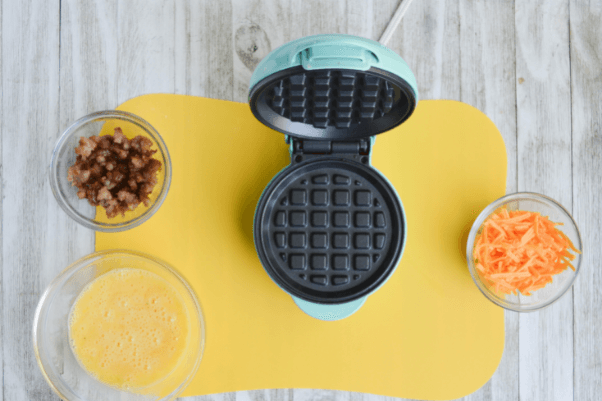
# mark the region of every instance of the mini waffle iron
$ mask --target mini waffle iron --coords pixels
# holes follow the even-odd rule
[[[336,320],[349,316],[361,307],[368,295],[378,289],[393,273],[402,255],[406,238],[406,220],[402,204],[394,188],[369,162],[374,135],[387,131],[405,121],[415,109],[418,99],[414,75],[400,56],[375,41],[347,35],[317,35],[290,42],[271,52],[257,67],[252,76],[249,95],[250,106],[255,117],[265,125],[285,134],[291,153],[291,164],[274,177],[263,193],[257,207],[254,225],[254,239],[258,255],[267,273],[280,287],[291,295],[298,306],[309,315],[322,320]]]

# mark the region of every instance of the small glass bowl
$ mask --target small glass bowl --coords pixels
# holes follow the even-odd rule
[[[63,399],[69,401],[90,401],[103,400],[142,401],[173,400],[191,381],[198,369],[204,349],[205,333],[205,325],[202,311],[194,292],[186,281],[166,263],[151,256],[140,253],[122,250],[110,250],[91,254],[75,262],[54,279],[42,296],[36,310],[33,327],[33,339],[35,355],[39,366],[45,378],[54,391]],[[189,339],[182,358],[168,376],[137,393],[121,390],[104,384],[89,374],[78,362],[70,346],[69,333],[69,315],[75,301],[83,289],[92,281],[108,271],[126,267],[143,269],[158,275],[171,284],[180,293],[190,321]]]
[[[138,226],[150,218],[159,208],[165,199],[170,186],[172,169],[170,157],[166,145],[157,131],[147,122],[141,118],[128,112],[113,110],[108,110],[90,114],[78,120],[69,127],[58,140],[52,155],[49,172],[50,183],[53,194],[64,211],[79,224],[96,231],[113,232],[123,231]],[[79,199],[77,195],[77,188],[71,185],[67,178],[68,169],[75,163],[76,158],[75,149],[79,144],[80,137],[89,137],[99,135],[113,134],[115,127],[120,127],[125,135],[130,139],[138,135],[149,138],[153,143],[152,149],[158,150],[153,156],[163,164],[157,175],[158,181],[150,197],[151,204],[147,207],[142,204],[133,210],[126,212],[124,216],[119,215],[111,219],[107,219],[104,208],[91,206],[86,199]]]
[[[564,224],[557,226],[572,242],[575,247],[583,252],[580,234],[577,226],[570,213],[559,204],[550,198],[540,194],[523,192],[507,195],[493,202],[482,211],[473,224],[467,242],[467,261],[470,273],[479,290],[490,300],[496,304],[506,309],[519,312],[529,312],[539,310],[550,305],[567,292],[575,280],[580,270],[582,254],[577,254],[572,263],[576,271],[569,268],[553,277],[553,281],[530,295],[524,295],[520,293],[507,295],[495,291],[482,279],[474,263],[473,256],[473,248],[477,234],[479,234],[483,223],[491,214],[504,207],[510,210],[522,210],[534,212],[538,212],[543,216],[547,216],[551,221]]]

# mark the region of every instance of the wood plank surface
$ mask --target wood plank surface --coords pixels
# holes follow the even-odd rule
[[[571,106],[568,13],[569,0],[552,0],[544,2],[521,1],[516,1],[516,75],[519,83],[517,87],[517,128],[518,190],[542,193],[553,198],[570,211],[572,207],[571,144]],[[573,311],[572,289],[563,298],[548,308],[536,313],[521,314],[519,318],[519,370],[520,374],[519,395],[521,400],[573,400]]]
[[[0,4],[0,83],[0,153],[2,226],[0,230],[0,372],[3,385],[0,400],[56,400],[36,366],[31,343],[31,322],[41,292],[63,267],[93,250],[93,233],[72,222],[60,209],[49,190],[46,168],[55,140],[70,123],[89,112],[112,108],[132,97],[153,92],[178,93],[245,102],[252,69],[271,50],[288,41],[310,34],[339,32],[379,39],[400,0],[281,1],[277,0],[176,0],[167,2],[135,0],[2,0]],[[407,60],[417,77],[421,99],[456,99],[477,107],[494,121],[504,137],[508,153],[507,191],[528,190],[548,194],[573,212],[585,244],[583,269],[571,293],[548,309],[533,314],[506,313],[506,345],[501,364],[489,383],[465,400],[597,400],[602,392],[602,291],[601,246],[602,158],[602,3],[598,0],[424,0],[413,2],[388,46]],[[365,394],[303,389],[252,391],[187,398],[192,401],[293,400],[385,401],[391,398]]]
[[[3,84],[3,45],[2,39],[3,35],[2,23],[3,25],[2,1],[0,1],[0,87],[0,165],[0,221],[2,221],[3,213],[3,191],[2,158],[3,116],[2,92]],[[4,344],[3,311],[4,310],[3,291],[3,254],[3,224],[0,224],[0,379],[1,377],[0,384],[4,390],[4,362],[3,358],[4,354],[3,348]],[[0,391],[0,401],[4,401],[4,391]]]
[[[2,6],[2,134],[3,239],[2,272],[3,382],[3,396],[5,400],[43,400],[56,398],[42,377],[35,360],[31,334],[34,312],[42,291],[68,260],[68,254],[55,250],[55,223],[60,217],[49,187],[47,176],[47,167],[56,134],[59,130],[59,2],[41,2],[34,3],[4,0]],[[61,229],[58,236],[73,235]]]
[[[602,303],[602,237],[600,229],[602,225],[602,30],[600,22],[602,18],[602,1],[571,0],[570,9],[571,87],[572,101],[573,215],[579,227],[584,245],[584,256],[581,273],[574,286],[574,322],[573,326],[574,356],[574,400],[591,400],[600,399],[602,391]]]
[[[1,377],[0,384],[4,390],[4,362],[3,358],[4,354],[3,350],[4,342],[3,313],[4,307],[2,286],[3,288],[3,224],[0,224],[0,379]],[[2,156],[3,118],[2,91],[0,88],[0,184],[0,221],[2,221],[3,213],[3,193]],[[2,13],[2,1],[0,1],[0,85],[3,89],[3,62],[3,44],[2,40],[3,34],[3,30],[1,26],[3,24]],[[4,391],[0,391],[0,401],[4,401]]]
[[[459,0],[430,0],[414,2],[408,10],[399,27],[392,37],[388,47],[399,53],[413,70],[417,80],[419,94],[421,99],[443,99],[460,100],[460,31]]]

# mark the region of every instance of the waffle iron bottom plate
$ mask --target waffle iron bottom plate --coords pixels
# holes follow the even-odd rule
[[[305,162],[287,168],[272,180],[262,195],[256,212],[254,232],[256,246],[259,256],[269,275],[284,289],[291,294],[307,301],[328,304],[349,302],[369,294],[385,281],[395,268],[399,260],[403,246],[405,216],[396,192],[384,177],[371,167],[352,161],[341,159],[325,158]]]

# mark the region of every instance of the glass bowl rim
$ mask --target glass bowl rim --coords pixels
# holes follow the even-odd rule
[[[466,258],[469,271],[473,281],[481,293],[488,299],[495,304],[507,310],[524,313],[538,311],[549,306],[564,296],[573,285],[580,271],[583,253],[583,243],[579,229],[570,212],[555,200],[545,195],[533,192],[516,192],[502,196],[484,208],[474,221],[468,236],[466,248]],[[491,294],[489,290],[485,288],[476,271],[472,257],[473,248],[477,233],[484,221],[496,210],[508,202],[520,199],[542,201],[550,204],[558,209],[567,216],[575,229],[578,243],[574,246],[582,252],[576,256],[577,261],[574,274],[564,289],[553,296],[545,302],[536,306],[526,307],[517,307],[509,303],[503,303]]]
[[[120,232],[136,227],[148,220],[160,208],[168,194],[172,177],[172,166],[169,151],[163,139],[156,129],[147,121],[136,115],[122,110],[106,110],[92,113],[78,119],[65,130],[58,140],[53,150],[49,167],[49,179],[52,192],[59,205],[73,220],[87,228],[97,231],[106,232]],[[158,150],[162,156],[164,161],[165,176],[161,191],[154,202],[138,217],[117,224],[105,223],[99,223],[80,215],[67,200],[60,188],[58,174],[58,164],[59,154],[70,138],[82,127],[91,122],[112,119],[123,120],[139,126],[157,143]]]
[[[146,253],[124,249],[110,249],[91,253],[73,262],[56,276],[48,285],[41,296],[35,311],[32,329],[32,336],[34,352],[38,366],[42,374],[46,381],[56,394],[62,399],[69,400],[69,398],[59,390],[44,367],[40,353],[38,330],[41,323],[42,311],[47,312],[49,298],[56,290],[58,285],[65,282],[65,280],[78,270],[88,265],[91,260],[99,258],[110,257],[116,256],[122,254],[139,257],[149,260],[155,264],[159,265],[180,282],[186,289],[192,300],[199,318],[200,328],[200,343],[198,356],[193,367],[183,382],[169,394],[156,401],[172,400],[176,398],[191,382],[199,367],[205,351],[206,333],[206,328],[205,317],[202,305],[199,300],[197,294],[185,278],[166,262],[159,258]],[[75,401],[86,401],[79,397]]]

